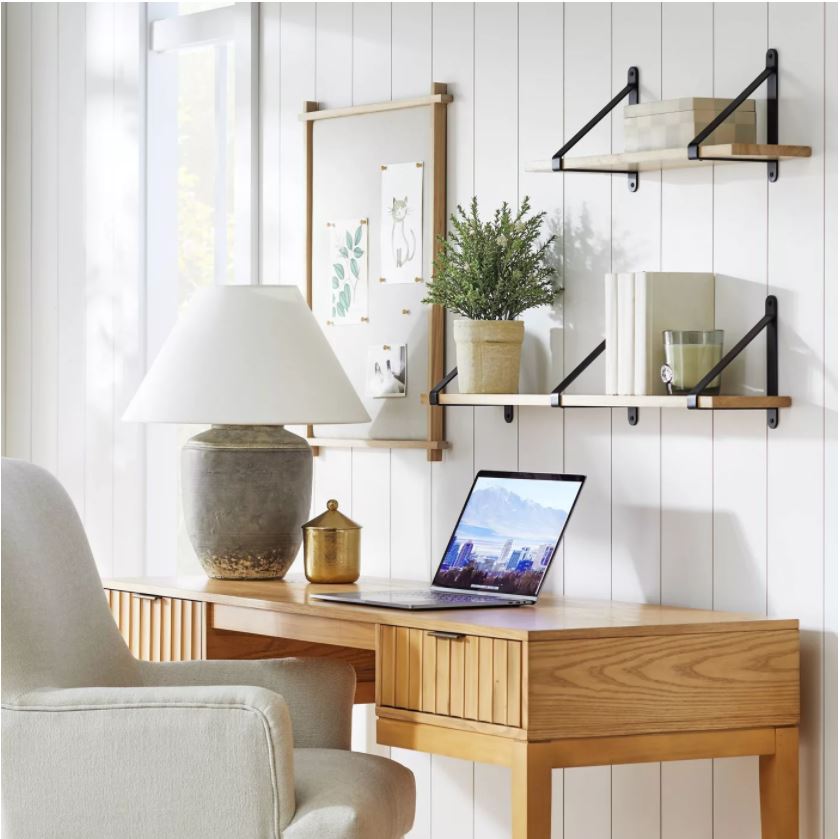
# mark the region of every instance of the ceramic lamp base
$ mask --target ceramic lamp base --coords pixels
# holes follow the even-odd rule
[[[182,492],[185,520],[189,536],[204,571],[212,579],[280,579],[286,574],[297,555],[302,541],[301,525],[309,518],[312,486],[312,452],[306,440],[280,426],[215,426],[189,439],[182,451]]]

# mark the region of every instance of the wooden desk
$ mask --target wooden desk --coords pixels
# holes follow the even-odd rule
[[[762,839],[798,838],[799,634],[797,620],[771,620],[761,616],[564,598],[544,598],[537,607],[426,612],[411,612],[310,601],[309,594],[349,587],[309,585],[298,577],[282,582],[215,581],[204,578],[154,578],[105,581],[108,598],[120,629],[136,656],[152,660],[329,656],[351,662],[358,674],[357,702],[376,702],[378,743],[512,767],[513,838],[546,839],[550,836],[551,768],[754,755],[759,755]],[[416,583],[366,580],[367,588],[417,587]]]

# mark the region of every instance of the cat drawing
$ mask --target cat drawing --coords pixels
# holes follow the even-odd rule
[[[392,234],[391,238],[392,250],[395,266],[400,268],[412,261],[416,248],[416,239],[414,231],[410,226],[406,231],[406,218],[409,212],[407,195],[402,201],[394,197],[392,201],[392,206],[389,210],[392,220]]]

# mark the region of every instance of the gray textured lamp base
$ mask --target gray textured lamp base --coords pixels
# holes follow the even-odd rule
[[[312,479],[312,452],[306,440],[280,426],[231,426],[215,426],[191,438],[182,449],[182,497],[188,534],[204,571],[212,579],[280,579],[286,574],[297,555],[302,541],[301,526],[310,514]]]

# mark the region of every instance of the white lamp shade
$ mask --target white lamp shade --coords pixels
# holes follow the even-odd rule
[[[371,419],[296,286],[236,286],[217,286],[197,292],[166,341],[124,414],[125,421],[246,425],[276,425],[322,423],[362,423]]]

